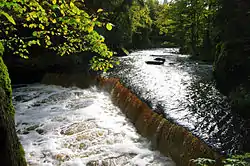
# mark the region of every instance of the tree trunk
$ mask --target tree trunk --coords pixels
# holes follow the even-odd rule
[[[14,115],[14,109],[12,103],[12,97],[11,86],[7,68],[4,63],[1,56],[0,57],[0,165],[3,166],[25,166],[27,165],[24,157],[24,151],[18,139],[15,128]]]

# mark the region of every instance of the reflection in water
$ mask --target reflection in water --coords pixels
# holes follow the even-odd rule
[[[112,104],[109,95],[100,91],[95,87],[83,90],[78,88],[64,88],[56,86],[47,86],[38,84],[19,88],[13,90],[13,97],[16,110],[16,128],[22,144],[26,153],[26,158],[30,166],[53,166],[57,165],[68,166],[81,166],[85,165],[90,166],[96,165],[105,166],[127,166],[134,165],[143,166],[147,165],[156,166],[171,166],[176,165],[168,158],[163,156],[157,151],[152,151],[150,143],[138,134],[133,126],[117,107]]]
[[[207,64],[188,60],[187,56],[172,54],[170,49],[157,49],[155,50],[151,50],[134,52],[130,56],[120,58],[121,65],[108,74],[110,77],[119,77],[124,84],[154,109],[158,112],[164,112],[166,118],[186,127],[195,134],[219,151],[223,153],[232,153],[240,151],[249,150],[247,146],[250,142],[249,135],[245,126],[244,120],[235,115],[232,114],[226,97],[219,93],[215,87],[212,78],[212,66]],[[152,61],[157,57],[166,58],[164,65],[150,65],[145,63],[145,61]]]

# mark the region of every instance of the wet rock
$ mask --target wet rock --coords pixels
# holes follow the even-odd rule
[[[40,126],[38,125],[33,125],[25,129],[28,131],[30,131],[34,130]]]
[[[13,99],[14,101],[19,102],[26,102],[31,100],[36,97],[32,96],[22,95],[17,95],[19,96],[15,96]]]
[[[69,129],[65,131],[62,130],[60,133],[60,134],[65,135],[73,135],[74,133],[75,132]]]
[[[165,58],[156,58],[153,60],[157,61],[161,61],[165,62]]]
[[[30,126],[22,130],[18,130],[17,133],[26,135],[27,134],[28,134],[32,131],[39,127],[39,125],[33,125],[31,126]]]
[[[68,103],[70,104],[66,105],[66,109],[67,108],[74,110],[78,109],[85,108],[93,104],[94,103],[93,100],[83,100],[85,101],[76,102]]]
[[[52,157],[55,159],[59,161],[63,161],[62,162],[66,161],[70,159],[70,156],[69,156],[65,154],[59,153],[61,154],[58,154]]]
[[[29,131],[25,130],[26,131],[24,131],[20,133],[26,135],[29,134]]]
[[[43,135],[45,131],[42,129],[36,129],[36,132],[39,134]]]
[[[151,54],[153,55],[149,55],[155,57],[160,57],[164,55],[155,55]]]
[[[80,143],[79,148],[80,150],[85,149],[87,148],[86,144],[82,143]]]
[[[166,118],[166,115],[164,111],[164,107],[160,104],[157,104],[155,110],[154,108],[154,112],[155,112],[165,118]]]
[[[159,65],[165,64],[164,63],[164,61],[145,61],[146,64]]]
[[[32,107],[37,107],[41,106],[41,103],[36,103],[32,104]],[[29,108],[31,108],[30,106]]]
[[[81,96],[85,94],[82,92],[75,92],[73,93],[77,96]]]
[[[91,161],[86,164],[86,166],[115,166],[115,162],[114,164],[111,160],[110,162],[108,161],[104,161],[98,160],[100,161]]]

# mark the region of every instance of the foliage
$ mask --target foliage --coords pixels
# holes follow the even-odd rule
[[[6,94],[8,99],[7,101],[8,109],[8,113],[12,116],[14,116],[14,108],[12,104],[12,91],[9,77],[7,68],[4,63],[2,59],[3,54],[5,50],[4,51],[4,47],[1,41],[0,42],[0,88],[1,86],[4,90]],[[16,24],[13,18],[9,14],[5,12],[0,9],[0,17],[1,15],[3,16],[11,23],[14,25],[16,25]]]
[[[224,166],[250,166],[250,153],[246,153],[243,155],[234,155],[230,157],[223,160],[222,162]],[[206,166],[213,165],[217,162],[215,160],[203,158],[199,158],[191,161],[193,162],[198,166]]]
[[[161,10],[156,11],[156,17],[155,26],[159,29],[161,34],[166,34],[174,38],[176,42],[179,46],[185,53],[189,53],[195,56],[203,55],[207,53],[211,56],[211,49],[213,44],[216,45],[213,41],[216,35],[215,33],[216,31],[214,24],[214,22],[218,8],[218,2],[214,0],[176,0],[160,6]]]
[[[15,25],[16,24],[13,18],[11,17],[13,16],[11,16],[7,13],[1,10],[0,11],[0,17],[1,15],[5,16],[6,19],[11,23]],[[1,41],[0,42],[0,56],[3,56],[4,51],[4,47]]]
[[[144,7],[137,5],[139,4],[134,3],[131,7],[129,12],[132,25],[132,32],[135,33],[141,33],[137,31],[141,28],[147,28],[149,29],[152,23],[152,21],[150,17],[149,16],[149,12],[150,12],[148,8],[145,5]]]
[[[101,0],[96,0],[92,1],[86,2],[87,6],[94,9],[102,8],[104,11],[100,17],[105,23],[107,21],[113,23],[114,27],[112,31],[105,31],[99,30],[107,40],[107,42],[111,48],[123,47],[130,48],[138,48],[138,44],[145,41],[143,41],[146,37],[147,39],[147,34],[151,31],[151,27],[152,21],[150,17],[150,12],[148,7],[143,0],[132,0],[128,1],[126,0],[109,0],[105,1]],[[88,12],[92,14],[92,11]]]
[[[4,51],[4,47],[1,41],[0,44],[0,57],[3,56]]]
[[[197,158],[199,159],[194,159],[190,161],[194,163],[195,163],[196,166],[207,166],[215,164],[217,162],[215,160],[204,158]]]
[[[165,4],[161,6],[160,5],[160,10],[156,12],[156,17],[157,19],[155,20],[155,24],[158,29],[159,29],[159,33],[161,34],[166,33],[166,34],[172,32],[173,34],[173,28],[175,28],[172,24],[175,22],[171,19],[170,14],[170,6],[169,4]]]
[[[112,68],[114,61],[112,58],[113,53],[108,48],[104,42],[104,37],[98,34],[95,27],[101,27],[105,25],[103,22],[98,21],[99,15],[102,11],[101,9],[97,10],[94,14],[90,15],[85,11],[83,1],[77,1],[73,0],[69,1],[63,0],[50,0],[46,1],[38,0],[17,0],[10,2],[6,0],[2,0],[0,4],[1,11],[4,11],[4,13],[12,15],[16,21],[16,25],[11,24],[7,21],[3,21],[3,24],[1,24],[0,37],[1,40],[9,51],[19,55],[24,58],[28,58],[29,48],[33,45],[37,45],[52,50],[61,55],[70,54],[86,51],[91,51],[99,54],[99,57],[94,57],[92,61],[92,69],[97,70],[105,70]],[[112,30],[112,24],[108,23],[106,25],[108,30]],[[9,17],[8,20],[13,21]]]

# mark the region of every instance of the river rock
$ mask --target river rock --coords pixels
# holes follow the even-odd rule
[[[165,59],[163,58],[156,58],[153,60],[157,61],[161,61],[165,62]]]
[[[159,65],[165,64],[164,63],[164,61],[145,61],[146,64]]]

